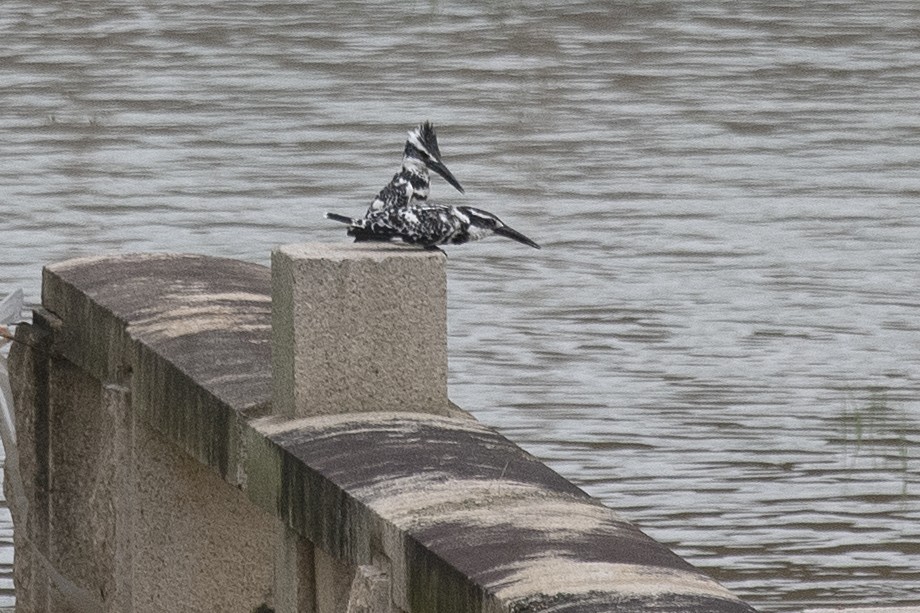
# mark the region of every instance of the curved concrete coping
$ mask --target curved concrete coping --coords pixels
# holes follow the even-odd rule
[[[120,380],[130,386],[134,404],[152,427],[247,494],[254,503],[333,556],[350,565],[373,564],[384,558],[390,567],[393,603],[410,612],[541,611],[753,611],[728,591],[505,438],[457,410],[454,416],[393,412],[360,413],[292,419],[268,415],[271,386],[270,273],[266,267],[231,260],[188,255],[148,254],[70,260],[45,268],[43,306],[56,317],[55,350],[104,381]]]

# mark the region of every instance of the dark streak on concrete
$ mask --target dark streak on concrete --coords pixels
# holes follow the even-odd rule
[[[202,462],[216,469],[226,479],[233,483],[238,436],[235,414],[261,413],[270,402],[270,272],[266,267],[234,260],[191,255],[145,254],[66,262],[44,269],[43,305],[63,321],[55,346],[70,360],[103,381],[130,381],[140,410],[152,426]],[[132,367],[142,375],[130,377]]]
[[[446,429],[408,416],[404,419],[374,420],[372,416],[367,421],[355,422],[324,428],[321,432],[302,430],[278,435],[272,438],[308,465],[321,472],[341,487],[352,490],[399,477],[429,473],[443,474],[445,482],[455,479],[500,479],[537,485],[545,490],[591,500],[586,493],[535,458],[496,432],[479,429]]]
[[[611,516],[584,532],[548,539],[547,532],[498,522],[462,523],[427,517],[425,523],[403,530],[375,509],[372,492],[402,477],[422,476],[442,481],[525,484],[550,500],[562,500],[593,509],[602,508],[584,492],[503,437],[463,418],[448,424],[424,417],[384,418],[376,415],[313,426],[273,434],[252,446],[268,452],[258,458],[261,482],[247,486],[254,501],[340,560],[353,564],[366,563],[384,528],[400,532],[408,574],[408,598],[412,611],[450,613],[496,611],[513,604],[499,602],[485,586],[499,584],[513,569],[545,554],[558,555],[585,562],[624,563],[693,572],[691,566],[632,526]],[[141,255],[62,263],[45,270],[45,306],[63,320],[62,352],[73,362],[103,380],[130,376],[134,398],[153,426],[235,484],[241,429],[258,438],[246,425],[253,415],[263,413],[270,402],[270,277],[268,268],[236,261],[197,256]],[[536,596],[512,605],[521,613],[598,611],[752,611],[734,599],[660,593],[652,598],[618,593],[612,584],[608,593]],[[227,317],[225,327],[211,311],[199,316],[183,307],[206,304],[210,294],[219,305],[218,315]],[[169,334],[169,325],[188,326],[183,334]]]
[[[29,520],[33,525],[33,529],[25,534],[35,539],[35,544],[46,552],[49,547],[50,497],[50,477],[51,407],[49,377],[51,336],[44,320],[37,320],[34,325],[23,324],[16,327],[16,343],[11,347],[9,361],[14,396],[27,393],[32,397],[22,405],[34,407],[34,414],[16,413],[17,428],[22,428],[21,419],[28,418],[33,432],[31,437],[33,449],[18,452],[35,460],[34,476],[31,484],[26,484],[34,493],[33,498],[37,503],[31,506]],[[21,382],[27,378],[14,376],[21,365],[31,371],[31,379],[27,389],[21,389]],[[24,525],[25,517],[19,520]]]
[[[136,338],[170,361],[180,371],[239,412],[264,403],[270,398],[270,270],[264,266],[228,259],[192,255],[142,254],[92,260],[83,265],[55,265],[44,270],[43,305],[66,321],[80,315],[73,311],[83,307],[87,297],[105,315],[127,326],[142,326]],[[188,306],[191,300],[205,298],[210,295],[215,297],[208,305],[220,307],[225,314],[228,327],[210,327],[199,332],[173,336],[144,333],[142,325],[160,320],[163,325],[183,325],[196,316],[170,311]],[[103,348],[97,342],[107,340],[96,330],[77,330],[85,347],[93,349],[93,359],[102,359]],[[260,322],[265,330],[231,326],[237,318]],[[260,300],[225,298],[233,294],[265,297]]]
[[[379,420],[370,415],[366,421],[354,420],[319,430],[301,429],[272,436],[272,440],[298,460],[293,465],[309,466],[347,492],[404,477],[431,473],[448,483],[458,480],[490,480],[497,479],[536,486],[543,491],[574,498],[582,504],[598,504],[578,488],[495,432],[438,427],[424,423],[415,418]],[[694,570],[690,564],[628,523],[617,521],[612,517],[596,530],[581,536],[569,535],[564,541],[548,543],[546,532],[519,528],[508,523],[488,526],[442,522],[409,532],[425,551],[434,552],[450,567],[484,584],[494,584],[505,578],[514,563],[546,554],[548,548],[581,561],[634,564],[690,571]],[[314,505],[324,498],[288,487],[288,496],[304,496],[302,500]],[[349,507],[339,499],[320,503],[326,509]],[[310,488],[316,490],[316,473],[309,476]]]
[[[139,411],[154,428],[208,466],[214,467],[227,481],[232,481],[235,466],[232,461],[235,457],[238,445],[235,421],[226,406],[205,388],[200,386],[171,362],[164,360],[144,346],[138,348],[135,364],[141,376],[134,377],[132,389],[134,400]]]
[[[412,612],[462,613],[478,613],[485,610],[499,609],[500,605],[478,585],[435,554],[426,546],[417,541],[414,537],[408,536],[404,541],[406,565],[412,569],[408,579],[408,600]]]
[[[459,525],[452,523],[437,524],[418,533],[419,540],[434,549],[451,564],[477,580],[490,585],[499,584],[510,575],[509,567],[523,560],[544,556],[550,548],[557,554],[584,562],[598,562],[632,564],[652,567],[694,571],[690,564],[631,525],[611,522],[595,531],[580,536],[571,536],[563,541],[553,541],[544,531],[527,529],[505,524],[486,526]]]
[[[364,515],[363,510],[346,491],[337,487],[309,466],[299,461],[293,455],[281,451],[281,489],[278,500],[278,514],[287,521],[288,525],[297,532],[305,536],[339,559],[352,560],[359,559],[356,552],[358,536],[353,533],[354,527]]]

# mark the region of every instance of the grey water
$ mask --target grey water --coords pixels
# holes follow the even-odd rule
[[[0,295],[20,286],[37,302],[42,264],[82,255],[142,251],[195,252],[268,263],[271,247],[292,242],[347,240],[340,227],[321,218],[325,210],[358,215],[398,167],[406,130],[425,118],[437,124],[444,160],[466,189],[465,196],[434,178],[433,200],[484,207],[544,245],[540,252],[501,238],[449,250],[450,396],[763,611],[793,611],[818,605],[920,604],[920,4],[912,2],[650,1],[501,2],[295,2],[288,0],[91,2],[4,0],[0,17]],[[5,537],[0,558],[0,590],[9,599],[9,545]]]

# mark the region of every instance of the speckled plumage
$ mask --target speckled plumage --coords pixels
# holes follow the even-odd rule
[[[539,245],[524,235],[508,226],[492,213],[473,207],[440,205],[432,203],[424,203],[386,209],[372,212],[362,219],[355,219],[330,213],[326,214],[327,218],[349,224],[348,235],[354,237],[356,242],[401,240],[407,243],[430,248],[448,244],[460,244],[481,239],[492,234],[498,234],[539,249]]]
[[[457,180],[442,162],[434,126],[429,122],[424,122],[409,132],[405,146],[402,166],[400,170],[378,194],[367,210],[366,215],[385,210],[407,206],[411,203],[426,200],[430,192],[429,170],[436,172],[462,193],[463,189]]]

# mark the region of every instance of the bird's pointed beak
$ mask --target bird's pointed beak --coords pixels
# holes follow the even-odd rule
[[[502,226],[493,230],[495,233],[514,240],[540,250],[540,246],[532,240],[514,229],[507,226]]]
[[[440,160],[433,159],[426,165],[432,170],[441,176],[450,184],[462,193],[465,193],[463,188],[454,176]]]

